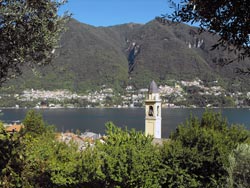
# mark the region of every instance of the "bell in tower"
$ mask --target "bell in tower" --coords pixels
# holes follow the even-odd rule
[[[145,134],[147,135],[151,135],[155,138],[161,138],[161,101],[158,88],[155,82],[153,81],[152,81],[149,87],[148,93],[147,97],[145,101]]]

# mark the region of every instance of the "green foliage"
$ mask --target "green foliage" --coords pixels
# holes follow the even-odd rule
[[[103,161],[100,154],[100,151],[96,149],[96,147],[88,147],[83,151],[81,153],[81,157],[79,162],[78,171],[78,178],[81,183],[79,184],[83,186],[83,187],[90,188],[101,188],[106,186],[104,184],[105,174],[103,174],[101,166],[103,165]]]
[[[142,133],[134,130],[128,131],[117,127],[112,123],[110,122],[106,124],[107,128],[107,138],[105,139],[105,143],[97,143],[95,150],[92,154],[96,154],[97,156],[91,158],[97,159],[92,163],[95,164],[91,171],[91,183],[97,187],[160,187],[161,178],[162,174],[159,151],[152,144],[152,137],[146,136]],[[85,167],[85,173],[88,168],[90,159],[87,159],[87,162],[83,163]],[[94,169],[97,169],[95,174]]]
[[[85,145],[81,151],[79,145],[74,142],[63,142],[58,140],[58,135],[53,130],[45,126],[41,116],[33,111],[29,111],[24,121],[26,129],[20,133],[9,134],[5,130],[2,123],[0,123],[0,186],[6,188],[17,187],[34,188],[42,188],[46,187],[50,188],[69,188],[84,187],[88,188],[119,187],[148,187],[152,188],[165,187],[169,188],[202,187],[249,187],[249,152],[250,134],[248,130],[236,125],[229,126],[226,120],[222,118],[221,114],[208,111],[205,112],[200,120],[192,116],[173,133],[170,140],[168,140],[161,145],[154,145],[152,136],[146,136],[141,132],[118,128],[111,122],[106,123],[107,131],[104,140],[98,140],[94,144]]]
[[[213,107],[234,107],[235,105],[233,98],[228,96],[225,96],[225,93],[222,93],[218,96],[213,95],[209,94],[199,94],[201,93],[199,92],[204,93],[204,89],[194,86],[190,86],[192,87],[184,87],[184,88],[187,93],[187,97],[186,95],[187,100],[185,101],[187,106],[190,105],[195,105],[198,107],[207,107],[205,106],[210,105]]]
[[[218,80],[222,80],[226,83],[225,87],[234,88],[233,83],[236,77],[234,66],[229,65],[226,70],[214,64],[213,59],[229,56],[225,51],[209,51],[211,45],[217,41],[216,37],[205,33],[202,35],[193,35],[193,33],[198,33],[197,29],[183,24],[175,25],[164,25],[160,24],[156,21],[152,21],[144,25],[134,24],[133,25],[127,24],[121,26],[103,27],[95,27],[78,22],[72,19],[68,23],[68,30],[62,36],[61,44],[64,47],[57,50],[59,55],[53,60],[53,66],[46,66],[38,71],[24,70],[24,74],[17,80],[13,80],[7,85],[15,85],[17,89],[15,91],[29,88],[50,90],[57,89],[67,89],[76,92],[83,93],[87,90],[99,90],[103,84],[118,91],[122,90],[126,85],[131,84],[137,88],[144,88],[148,86],[148,83],[154,79],[158,83],[164,84],[169,80],[191,80],[197,77],[204,81]],[[132,73],[128,76],[128,71],[127,48],[135,42],[142,47],[139,54],[136,58],[136,63]],[[197,40],[204,40],[204,48],[188,48],[186,41],[196,45]],[[248,79],[244,80],[239,78],[240,88],[248,92],[249,88]],[[243,67],[247,66],[250,62],[246,61]]]
[[[249,187],[250,183],[250,145],[248,144],[239,144],[236,149],[233,150],[229,157],[229,166],[227,169],[228,173],[227,184],[228,182],[227,187],[232,188],[242,188]]]
[[[25,131],[33,135],[37,135],[42,134],[46,131],[45,124],[45,123],[42,118],[41,114],[33,110],[29,110],[26,115],[24,120],[23,121],[24,127],[24,131]]]
[[[178,183],[182,182],[190,187],[210,187],[223,186],[224,184],[227,173],[226,167],[229,165],[228,160],[228,156],[238,143],[242,143],[247,142],[250,137],[249,131],[239,127],[235,126],[230,127],[225,119],[223,119],[221,115],[213,112],[206,111],[203,115],[201,120],[191,116],[191,118],[184,124],[178,126],[176,132],[171,135],[171,142],[164,145],[163,154],[163,163],[173,171],[167,174],[167,185],[171,185],[179,187]]]
[[[34,138],[30,136],[26,137],[25,143],[26,155],[25,166],[22,175],[26,178],[24,183],[25,187],[31,186],[32,187],[66,187],[74,187],[78,182],[77,177],[77,169],[79,157],[78,147],[72,143],[67,144],[56,140],[54,133],[47,133],[40,136]]]
[[[0,83],[1,83],[22,73],[21,67],[24,65],[34,68],[34,66],[41,66],[50,63],[54,54],[53,54],[62,31],[64,27],[66,16],[60,18],[57,14],[58,9],[65,1],[43,0],[37,2],[25,0],[17,1],[2,0],[0,3],[0,13],[1,17],[0,22],[0,38],[1,42],[0,51]]]
[[[5,129],[3,126],[2,122],[0,122],[0,154],[1,158],[0,163],[0,186],[6,188],[22,187],[22,178],[21,173],[23,169],[24,153],[24,147],[21,143],[21,141],[22,135],[16,134],[18,135],[11,134],[5,131]]]
[[[8,134],[4,132],[0,135],[1,155],[4,159],[0,161],[1,167],[1,179],[0,184],[4,187],[20,187],[31,188],[35,187],[39,188],[50,187],[56,188],[57,187],[74,187],[78,184],[77,175],[77,167],[80,156],[77,145],[73,143],[69,143],[59,142],[56,137],[53,127],[46,126],[40,114],[39,114],[34,111],[29,111],[26,116],[25,121],[24,119],[25,129],[20,133]]]
[[[194,175],[189,173],[189,168],[188,166],[184,167],[186,163],[190,163],[190,165],[196,163],[196,165],[199,161],[198,160],[192,161],[197,157],[198,159],[197,152],[193,152],[192,149],[185,148],[180,141],[168,141],[163,144],[162,150],[161,148],[162,164],[164,165],[165,173],[164,184],[163,182],[162,187],[171,188],[179,187],[181,188],[188,187],[192,188],[193,187],[200,187],[201,185],[197,180],[197,176]]]

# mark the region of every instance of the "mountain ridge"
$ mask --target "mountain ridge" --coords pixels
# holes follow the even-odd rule
[[[97,27],[78,22],[77,20],[71,19],[67,25],[68,29],[62,36],[60,43],[60,48],[56,52],[57,56],[52,65],[41,69],[29,70],[25,70],[24,73],[18,80],[11,81],[6,85],[18,85],[20,89],[29,88],[33,88],[37,89],[41,88],[50,90],[57,89],[68,89],[73,91],[82,92],[89,90],[97,90],[104,85],[108,86],[120,91],[128,85],[132,85],[136,88],[146,88],[152,79],[161,84],[165,84],[169,79],[180,80],[189,80],[199,78],[207,82],[211,82],[217,80],[226,87],[232,87],[233,84],[240,82],[242,84],[233,89],[246,89],[250,87],[245,82],[250,79],[235,74],[235,68],[238,66],[243,67],[250,64],[248,59],[241,63],[235,63],[227,66],[221,67],[217,65],[222,59],[234,55],[221,50],[210,50],[211,47],[217,40],[216,36],[208,33],[203,33],[198,36],[198,28],[193,27],[183,24],[162,24],[155,19],[145,24],[137,24],[133,23],[104,27]]]

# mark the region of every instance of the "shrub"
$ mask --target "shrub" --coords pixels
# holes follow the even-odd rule
[[[226,179],[227,173],[226,167],[229,165],[228,156],[238,143],[243,143],[249,141],[249,131],[237,125],[229,126],[228,122],[218,113],[206,111],[200,120],[197,118],[191,116],[189,120],[188,120],[177,128],[176,132],[171,135],[171,143],[165,143],[162,152],[163,160],[163,164],[173,171],[173,172],[167,174],[165,187],[168,187],[173,184],[173,187],[185,187],[188,183],[188,187],[219,187],[223,186]],[[177,180],[183,184],[181,185],[177,185]]]
[[[227,168],[228,174],[227,183],[227,187],[232,188],[236,187],[239,188],[249,187],[250,185],[250,145],[248,144],[239,144],[236,149],[233,150],[229,157],[229,167]]]

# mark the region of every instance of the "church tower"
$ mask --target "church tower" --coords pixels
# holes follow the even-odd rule
[[[151,135],[155,138],[161,138],[161,101],[158,88],[155,82],[153,81],[152,81],[149,87],[148,95],[145,101],[145,134],[147,135]]]

